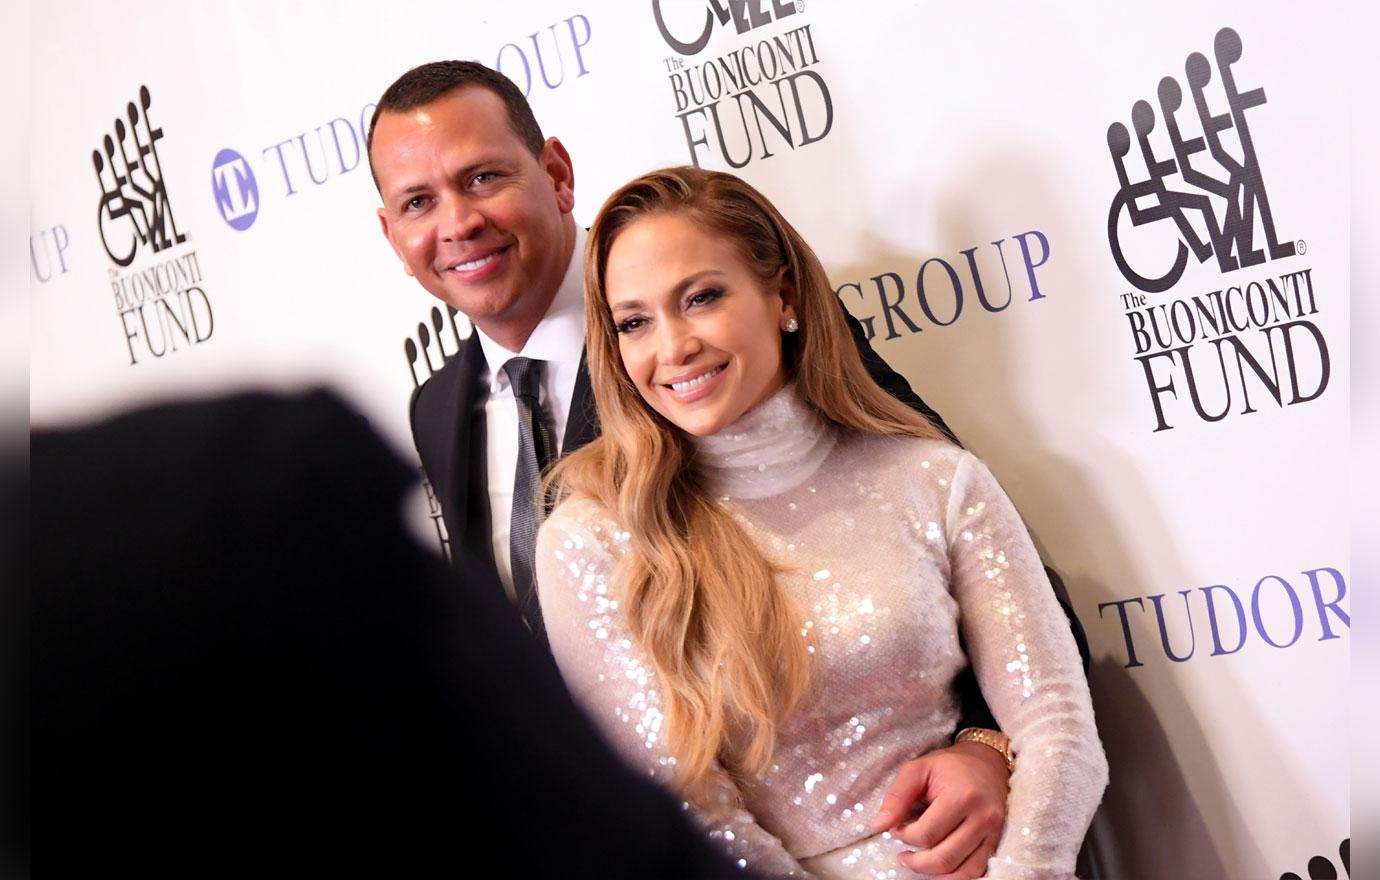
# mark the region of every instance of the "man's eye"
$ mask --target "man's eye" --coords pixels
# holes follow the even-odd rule
[[[416,211],[422,209],[426,203],[425,197],[421,196],[414,196],[407,201],[404,206],[404,211]]]
[[[625,334],[634,332],[644,326],[646,322],[645,318],[638,317],[634,317],[623,320],[616,325],[616,331],[620,334]]]
[[[472,184],[481,185],[492,181],[497,178],[497,174],[493,172],[482,172],[475,175],[472,179]]]

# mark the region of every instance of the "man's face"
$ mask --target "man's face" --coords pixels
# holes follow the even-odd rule
[[[567,152],[555,138],[548,139],[536,158],[511,129],[503,101],[486,87],[464,86],[420,107],[406,112],[381,114],[375,128],[371,157],[384,204],[378,212],[384,234],[410,274],[430,293],[456,308],[503,345],[517,350],[545,313],[565,273],[573,247],[573,172]]]

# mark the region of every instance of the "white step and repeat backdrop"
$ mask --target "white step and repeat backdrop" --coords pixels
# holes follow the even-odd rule
[[[121,4],[53,3],[33,9],[31,208],[31,411],[35,425],[68,424],[141,403],[257,385],[291,389],[324,382],[341,389],[408,455],[407,399],[468,332],[406,276],[379,232],[363,140],[374,99],[403,70],[429,59],[469,58],[497,66],[526,90],[547,133],[561,137],[575,159],[578,222],[587,223],[607,192],[644,169],[690,162],[740,173],[771,196],[819,251],[841,299],[873,332],[875,345],[998,473],[1067,586],[1093,645],[1092,687],[1113,776],[1092,837],[1099,877],[1273,879],[1343,865],[1338,849],[1349,834],[1346,698],[1351,633],[1348,515],[1349,278],[1347,77],[1341,16],[1325,7],[1254,3],[1008,4],[972,8],[913,2],[842,3],[825,0],[571,0],[502,4],[464,2],[183,4],[135,0]],[[128,522],[113,524],[157,553],[158,538]],[[440,538],[419,493],[418,522]]]

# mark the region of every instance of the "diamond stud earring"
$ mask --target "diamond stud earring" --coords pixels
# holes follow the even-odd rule
[[[799,328],[799,323],[793,316],[786,321],[784,329],[788,333],[795,333]]]

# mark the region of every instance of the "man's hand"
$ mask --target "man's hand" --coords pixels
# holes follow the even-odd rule
[[[1000,840],[1006,816],[1009,773],[1004,757],[994,749],[977,742],[963,742],[928,753],[903,765],[886,794],[872,827],[876,831],[891,829],[894,836],[918,848],[899,857],[901,864],[913,871],[931,874],[933,880],[974,880],[985,875],[988,860]],[[918,806],[924,810],[914,821],[901,824]]]

